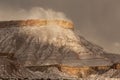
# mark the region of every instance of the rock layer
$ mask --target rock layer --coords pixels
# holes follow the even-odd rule
[[[24,20],[10,21],[1,21],[0,24],[0,28],[4,28],[5,27],[6,28],[11,26],[18,27],[29,26],[33,27],[31,26],[40,26],[53,25],[58,25],[64,28],[71,29],[75,28],[74,27],[73,23],[69,21],[61,20],[41,20],[37,19],[39,20],[34,19],[36,20],[30,19],[32,20]]]

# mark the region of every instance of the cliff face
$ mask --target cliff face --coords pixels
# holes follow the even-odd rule
[[[5,26],[5,28],[13,26],[16,27],[17,27],[32,26],[30,27],[35,26],[40,26],[38,27],[42,26],[53,25],[57,25],[67,29],[73,29],[74,27],[73,23],[69,21],[61,20],[46,20],[42,19],[44,20],[38,20],[40,19],[36,20],[37,19],[33,20],[32,19],[30,20],[24,20],[10,21],[1,21],[0,24],[0,28],[4,28]]]
[[[97,73],[98,73],[103,70],[102,74],[106,71],[110,69],[113,64],[114,64],[111,58],[111,56],[107,56],[107,53],[100,47],[96,45],[91,43],[75,33],[73,28],[74,28],[72,23],[68,21],[60,20],[20,20],[18,21],[4,21],[0,22],[0,55],[3,56],[7,56],[6,60],[7,59],[13,60],[13,62],[17,62],[12,59],[16,59],[19,64],[25,67],[25,71],[27,68],[37,75],[43,75],[45,74],[46,76],[50,77],[50,75],[56,75],[60,77],[68,77],[72,76],[77,77],[85,77],[92,74]],[[42,69],[41,66],[46,66],[47,68],[41,72]],[[51,73],[48,76],[47,73],[50,70]],[[118,60],[116,65],[117,66],[119,67],[118,62],[120,61]],[[40,73],[36,73],[37,70]]]

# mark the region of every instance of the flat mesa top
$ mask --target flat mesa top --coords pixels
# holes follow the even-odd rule
[[[18,27],[29,26],[33,27],[31,26],[44,26],[52,24],[60,26],[67,29],[73,29],[74,27],[73,23],[69,21],[63,20],[52,20],[38,19],[32,19],[28,20],[20,20],[6,21],[0,21],[0,28],[5,28],[9,27],[10,28],[11,26]]]

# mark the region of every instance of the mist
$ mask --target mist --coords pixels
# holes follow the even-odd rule
[[[26,19],[31,19],[31,18],[35,19],[44,18],[46,19],[44,15],[41,14],[46,12],[46,11],[52,14],[53,14],[53,16],[52,18],[48,16],[46,17],[53,20],[56,15],[58,19],[63,19],[70,20],[70,19],[74,22],[75,26],[75,28],[79,34],[83,36],[88,40],[99,45],[103,47],[106,51],[115,53],[119,53],[120,51],[120,29],[119,25],[120,25],[119,20],[120,22],[120,1],[118,0],[83,0],[71,0],[73,1],[68,0],[64,1],[65,0],[57,0],[59,1],[53,0],[49,1],[41,0],[37,1],[33,0],[0,0],[0,21]],[[55,12],[59,13],[59,16],[58,14],[57,16]]]
[[[48,19],[46,20],[53,19],[68,20],[70,21],[71,20],[67,18],[65,14],[61,12],[57,12],[51,9],[45,9],[41,7],[34,7],[29,10],[21,9],[19,9],[15,10],[17,9],[7,9],[9,10],[5,9],[7,10],[3,12],[0,12],[0,21],[5,21],[16,20],[20,20],[35,19]]]

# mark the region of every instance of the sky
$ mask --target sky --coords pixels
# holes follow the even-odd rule
[[[10,17],[14,18],[19,15],[21,17],[22,17],[22,13],[17,15],[15,14],[19,12],[20,11],[29,10],[34,7],[41,7],[47,9],[52,9],[56,11],[62,12],[70,19],[74,22],[76,30],[80,33],[79,34],[83,36],[88,40],[104,48],[106,51],[114,53],[118,53],[120,54],[120,17],[120,0],[0,0],[0,20],[6,20],[10,18]]]

